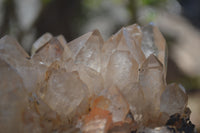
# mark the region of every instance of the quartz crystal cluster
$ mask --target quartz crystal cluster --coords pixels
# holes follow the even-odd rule
[[[28,55],[21,47],[16,40],[9,36],[6,36],[0,39],[0,132],[3,133],[93,133],[165,133],[183,132],[190,133],[195,132],[194,126],[189,119],[191,111],[187,106],[187,96],[185,90],[181,85],[174,83],[167,85],[166,81],[167,61],[167,49],[165,40],[157,27],[151,24],[141,28],[136,24],[127,27],[124,27],[106,41],[103,40],[98,30],[90,32],[68,43],[62,35],[54,37],[51,34],[47,33],[40,37],[32,46],[31,55]]]

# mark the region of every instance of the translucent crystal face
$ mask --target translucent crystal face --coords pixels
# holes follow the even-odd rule
[[[30,56],[22,49],[15,39],[8,36],[3,37],[0,41],[0,78],[2,82],[0,86],[0,129],[6,132],[15,132],[13,131],[38,133],[47,132],[61,132],[106,133],[125,132],[127,133],[139,131],[138,132],[152,133],[171,132],[165,125],[173,126],[179,131],[186,131],[180,126],[176,128],[177,124],[173,124],[174,117],[181,120],[178,123],[193,129],[191,124],[188,121],[189,116],[187,105],[187,96],[182,87],[176,84],[167,85],[165,80],[167,68],[167,50],[165,40],[155,25],[148,25],[142,28],[136,24],[123,28],[106,41],[103,40],[98,30],[90,32],[68,43],[62,35],[55,37],[48,33],[45,34],[41,37],[33,44]]]

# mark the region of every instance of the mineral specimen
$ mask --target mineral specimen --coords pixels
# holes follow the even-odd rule
[[[30,57],[21,47],[16,40],[11,37],[7,36],[0,39],[0,77],[1,81],[0,88],[0,133],[7,133],[15,132],[23,133],[41,133],[45,132],[60,133],[156,133],[164,133],[183,132],[190,133],[195,132],[195,128],[189,119],[191,113],[187,105],[187,96],[183,87],[174,83],[167,85],[166,81],[167,61],[167,49],[165,40],[157,27],[151,24],[141,28],[139,25],[135,24],[123,28],[106,41],[103,40],[98,30],[90,32],[68,43],[62,35],[55,37],[48,33],[45,34],[41,37],[33,44]]]

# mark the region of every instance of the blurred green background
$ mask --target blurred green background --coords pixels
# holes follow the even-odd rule
[[[7,34],[14,36],[29,54],[32,43],[38,38],[38,37],[47,32],[51,33],[55,36],[61,34],[63,34],[68,42],[87,32],[97,28],[101,33],[105,40],[123,26],[126,26],[135,23],[137,23],[143,26],[151,22],[158,26],[166,39],[168,45],[169,53],[167,83],[176,82],[181,83],[186,88],[189,95],[189,106],[192,110],[192,114],[191,118],[193,123],[195,123],[198,130],[200,126],[200,54],[200,0],[123,0],[0,0],[0,38]]]

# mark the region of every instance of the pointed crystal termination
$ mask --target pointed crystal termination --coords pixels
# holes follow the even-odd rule
[[[144,118],[148,121],[144,122],[144,123],[148,125],[152,125],[152,127],[156,126],[154,125],[158,119],[160,111],[160,98],[165,88],[164,77],[163,67],[160,61],[152,54],[151,54],[144,63],[140,69],[139,76],[139,83],[143,91],[145,100],[146,101],[144,107],[145,105],[147,110],[148,108],[149,112],[148,111],[149,116],[146,118]],[[149,121],[152,121],[152,123],[147,122]],[[149,117],[150,116],[152,117]]]
[[[129,111],[129,107],[127,102],[120,92],[119,89],[113,86],[114,87],[111,87],[108,91],[108,93],[106,93],[106,97],[111,101],[111,104],[108,109],[112,114],[112,118],[113,122],[120,122],[125,121],[127,115]]]
[[[100,51],[102,47],[104,41],[100,34],[98,30],[95,30],[91,33],[87,33],[87,34],[82,36],[79,38],[74,40],[68,44],[70,49],[72,50],[73,56],[74,59],[76,64],[83,64],[97,71],[98,72],[100,72],[101,60],[101,55]]]
[[[10,64],[14,66],[16,66],[19,61],[21,63],[24,64],[26,58],[30,58],[29,56],[19,44],[15,39],[9,36],[4,36],[4,37],[0,39],[0,54],[2,58],[3,58],[7,61],[9,61],[9,65]]]
[[[104,83],[105,84],[105,88],[109,88],[114,84],[121,90],[130,83],[132,82],[136,82],[138,79],[138,65],[137,63],[128,51],[116,51],[111,55],[109,63],[107,67],[106,75]]]
[[[140,47],[140,45],[139,47],[136,43],[135,37],[134,39],[133,35],[128,32],[127,28],[122,28],[117,35],[119,34],[119,39],[120,39],[118,44],[118,48],[116,49],[121,50],[125,50],[130,51],[130,52],[139,65],[140,65],[144,62],[145,58],[145,57]],[[121,37],[120,35],[121,33]]]
[[[31,56],[33,56],[37,51],[38,50],[42,47],[54,37],[49,33],[46,33],[43,35],[37,40],[33,43],[31,50]]]
[[[46,76],[45,81],[42,82],[38,91],[38,94],[43,101],[48,104],[51,109],[55,111],[61,116],[67,118],[72,118],[76,115],[84,113],[88,110],[88,102],[87,104],[88,98],[88,89],[85,84],[83,84],[81,80],[79,78],[77,73],[75,72],[69,73],[64,70],[66,69],[59,69],[59,65],[55,63],[53,63],[50,67],[46,73]]]
[[[143,90],[145,98],[147,99],[156,100],[151,103],[159,102],[160,97],[165,88],[164,77],[163,67],[160,61],[159,61],[152,53],[144,63],[140,69],[139,76],[139,82]]]
[[[131,25],[126,27],[126,28],[129,33],[131,37],[130,38],[134,40],[136,44],[137,45],[141,48],[142,35],[142,31],[140,26],[138,24],[135,24]]]
[[[67,43],[67,42],[64,36],[63,35],[59,35],[56,37],[59,42],[60,42],[63,47],[68,44]]]
[[[127,28],[123,28],[114,35],[107,41],[105,43],[102,49],[101,66],[102,64],[101,69],[102,69],[101,71],[104,77],[105,70],[109,62],[110,56],[117,50],[130,52],[133,57],[137,62],[140,65],[144,62],[145,58],[145,57],[140,47],[136,43],[137,40],[130,29],[131,27]],[[136,26],[131,26],[134,27]],[[139,43],[139,40],[138,41]]]
[[[60,42],[55,38],[52,38],[49,42],[40,49],[38,51],[32,58],[32,60],[33,60],[38,63],[41,64],[43,64],[47,66],[50,66],[51,64],[52,63],[59,60],[60,62],[63,59],[64,49]]]
[[[183,112],[187,105],[187,102],[188,98],[184,89],[185,88],[181,88],[183,87],[174,83],[173,83],[169,85],[168,85],[163,93],[161,97],[161,101],[160,108],[161,112],[165,112],[170,116],[176,113],[183,113]]]
[[[110,87],[112,88],[106,89],[100,94],[100,95],[104,96],[107,100],[108,101],[104,100],[105,102],[106,104],[107,102],[107,107],[105,107],[104,108],[105,104],[103,104],[97,107],[102,108],[102,109],[107,110],[112,113],[112,121],[114,122],[118,122],[125,121],[125,119],[129,111],[129,107],[128,104],[118,88],[114,86]],[[102,106],[103,105],[103,107]]]
[[[78,71],[80,78],[87,86],[89,90],[90,96],[91,97],[95,97],[95,95],[99,95],[99,94],[104,88],[103,83],[103,79],[101,75],[101,74],[90,68],[83,65],[80,65],[78,66],[76,71]]]
[[[167,49],[166,42],[164,38],[158,28],[152,24],[143,27],[142,31],[143,35],[142,39],[141,48],[144,53],[147,59],[151,54],[154,54],[160,61],[163,65],[164,70],[165,72],[165,76],[166,78],[167,64]]]
[[[81,49],[85,44],[87,40],[91,37],[93,32],[89,32],[73,40],[68,43],[67,44],[72,52],[73,54],[73,59],[75,59],[75,58]]]
[[[37,73],[35,72],[34,65],[36,64],[31,64],[29,61],[30,57],[29,56],[19,44],[16,40],[9,36],[6,36],[0,39],[0,57],[5,61],[18,72],[19,75],[22,79],[25,87],[28,92],[30,92],[35,89],[35,87],[37,83]]]
[[[118,32],[105,42],[101,51],[101,71],[102,75],[104,78],[105,80],[105,75],[106,71],[111,55],[117,50],[121,51],[125,51],[130,52],[131,56],[133,56],[132,58],[138,62],[136,63],[140,65],[144,62],[145,58],[145,57],[140,47],[136,43],[137,40],[138,42],[140,41],[136,39],[140,38],[138,36],[137,38],[133,35],[133,31],[135,30],[131,30],[131,27],[126,27],[128,28],[123,28],[120,30]],[[132,28],[134,27],[135,29],[135,26],[132,26]]]
[[[142,105],[146,104],[145,103],[143,91],[140,85],[138,84],[140,83],[132,83],[128,85],[123,89],[122,93],[124,96],[129,105],[131,113],[132,113],[135,121],[139,123],[141,123],[143,121],[145,113],[144,110],[145,110],[144,106],[140,106]]]

